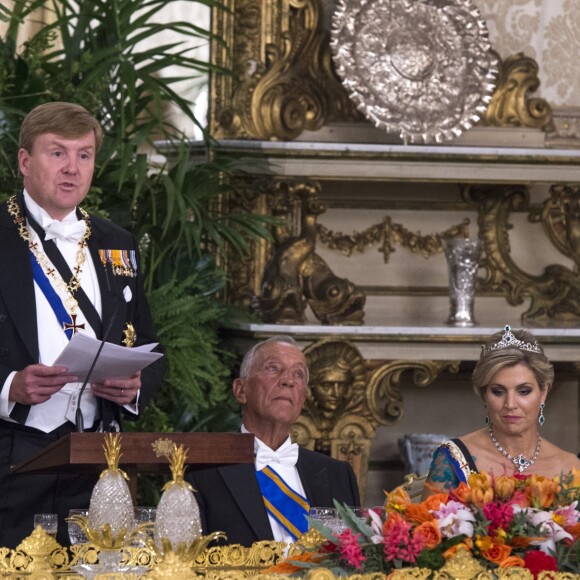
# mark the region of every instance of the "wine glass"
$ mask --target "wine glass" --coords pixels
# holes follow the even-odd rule
[[[76,522],[68,521],[68,532],[71,545],[80,544],[88,542],[88,539],[84,533],[81,527]],[[69,509],[69,518],[75,515],[83,516],[88,518],[88,513],[89,513],[87,509]]]
[[[312,519],[320,520],[325,526],[331,529],[333,533],[338,534],[342,532],[346,528],[346,524],[339,516],[336,508],[320,507],[311,507],[309,514]]]
[[[139,506],[135,508],[134,512],[135,520],[135,528],[143,524],[148,524],[144,531],[152,540],[154,536],[154,524],[156,516],[157,509],[155,507],[145,506]]]
[[[58,518],[57,514],[47,513],[34,514],[34,528],[39,526],[48,534],[54,538],[56,538],[58,527]]]

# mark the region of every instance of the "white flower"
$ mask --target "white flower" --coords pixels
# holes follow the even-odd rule
[[[448,538],[463,534],[469,537],[473,537],[474,529],[473,523],[475,520],[475,516],[468,508],[461,503],[456,501],[450,501],[446,504],[441,504],[439,510],[431,510],[436,518],[442,535]]]
[[[384,542],[383,531],[383,523],[381,517],[372,509],[368,510],[368,514],[371,520],[371,528],[374,534],[369,538],[373,544],[378,544]]]
[[[544,537],[533,541],[530,544],[539,546],[541,550],[547,554],[552,555],[556,550],[556,543],[564,539],[571,539],[574,537],[567,532],[554,520],[554,516],[558,516],[557,512],[552,512],[540,510],[533,508],[522,508],[519,506],[514,506],[514,512],[524,512],[532,524],[539,527],[539,531]]]

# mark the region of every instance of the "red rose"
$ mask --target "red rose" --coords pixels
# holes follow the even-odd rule
[[[545,553],[539,550],[532,550],[527,552],[524,556],[525,567],[533,574],[534,578],[537,578],[538,574],[543,571],[557,571],[558,567],[556,559],[552,556]]]

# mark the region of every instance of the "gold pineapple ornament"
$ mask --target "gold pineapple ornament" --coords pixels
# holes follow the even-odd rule
[[[192,486],[184,480],[184,475],[187,453],[182,444],[178,447],[173,443],[169,459],[170,467],[173,479],[163,487],[163,492],[157,507],[154,536],[156,545],[160,548],[170,542],[172,551],[176,551],[180,547],[189,547],[201,534],[201,524],[198,504],[194,496]]]

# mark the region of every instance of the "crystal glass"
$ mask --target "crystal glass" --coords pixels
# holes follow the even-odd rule
[[[445,244],[445,255],[448,263],[450,296],[450,314],[446,324],[461,327],[469,327],[477,324],[473,314],[475,290],[482,246],[481,242],[469,239],[446,239]]]
[[[34,528],[40,526],[48,534],[55,538],[57,533],[58,527],[58,518],[57,514],[47,513],[43,513],[39,514],[34,514]]]
[[[134,509],[135,525],[136,528],[144,524],[148,524],[147,528],[143,532],[152,539],[154,538],[154,526],[156,518],[157,508],[148,506],[139,506]],[[143,537],[135,542],[138,546],[144,544]]]
[[[68,532],[70,541],[72,545],[86,543],[88,540],[82,529],[78,524],[74,522],[68,521]],[[88,509],[70,509],[69,512],[69,518],[75,515],[83,516],[88,517]]]
[[[154,523],[156,516],[157,508],[153,507],[144,506],[135,507],[134,513],[135,517],[135,525],[137,526],[141,524],[148,523]]]
[[[339,516],[337,511],[335,508],[319,507],[311,507],[309,515],[312,519],[320,520],[323,524],[332,530],[335,534],[341,533],[347,526]]]

